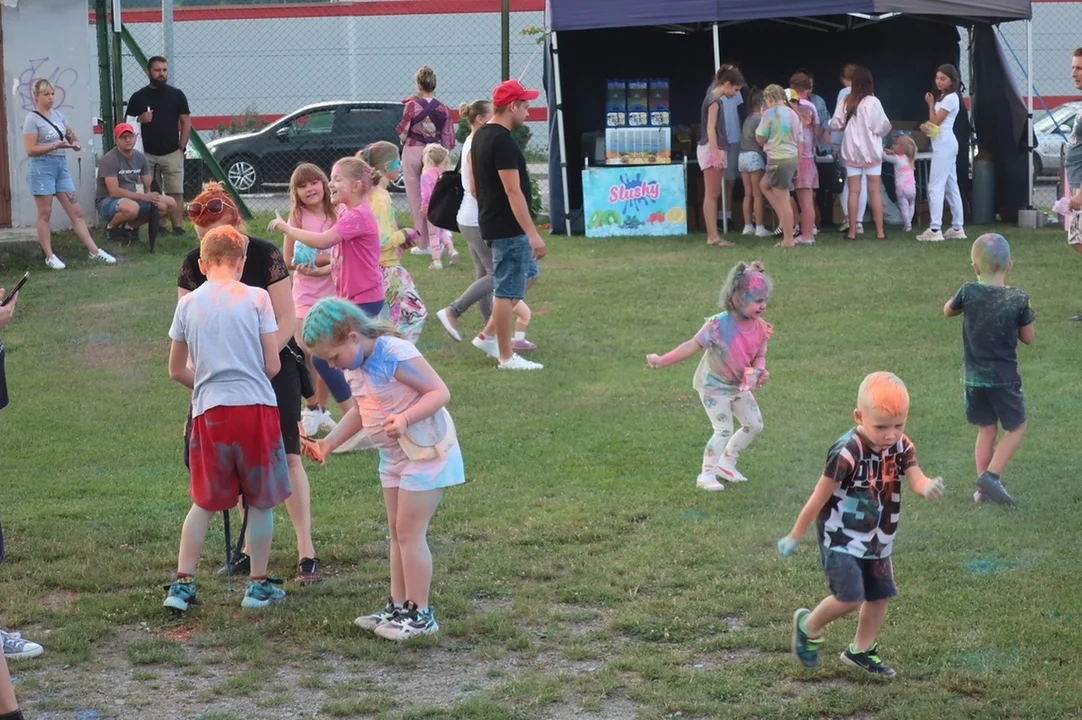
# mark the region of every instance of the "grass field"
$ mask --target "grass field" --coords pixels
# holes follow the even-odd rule
[[[470,482],[448,492],[430,534],[436,565],[432,597],[442,633],[402,648],[355,629],[351,619],[380,605],[387,592],[386,525],[373,454],[333,457],[325,468],[311,467],[314,537],[328,580],[309,589],[294,586],[295,540],[284,510],[278,513],[271,573],[288,577],[286,605],[251,615],[214,575],[223,552],[220,520],[213,524],[200,569],[202,605],[179,621],[161,607],[189,498],[179,447],[188,394],[167,378],[167,340],[179,260],[195,239],[167,240],[155,255],[129,248],[116,268],[91,265],[67,237],[58,246],[70,270],[49,273],[35,256],[15,322],[4,332],[12,406],[0,413],[0,508],[9,554],[0,574],[0,624],[46,645],[44,657],[12,666],[28,718],[252,717],[535,718],[1076,718],[1082,716],[1082,580],[1080,459],[1075,424],[1082,409],[1082,329],[1064,320],[1082,309],[1078,257],[1063,246],[1062,232],[1006,230],[1016,257],[1011,282],[1027,290],[1038,314],[1035,345],[1020,350],[1031,431],[1005,477],[1020,506],[1014,511],[972,503],[974,431],[965,423],[960,389],[961,324],[942,317],[941,304],[970,276],[967,241],[924,246],[910,239],[845,243],[830,235],[815,249],[774,250],[773,242],[740,240],[738,249],[707,248],[701,238],[602,241],[554,238],[531,302],[542,373],[500,373],[473,347],[452,343],[433,315],[470,281],[467,267],[429,273],[420,258],[406,258],[432,316],[418,346],[448,383]],[[901,375],[913,396],[908,430],[925,471],[945,477],[948,494],[933,503],[906,493],[894,558],[900,596],[893,601],[880,639],[882,655],[899,673],[887,684],[862,677],[837,660],[856,624],[847,618],[829,629],[820,669],[806,672],[788,653],[792,610],[818,602],[827,592],[810,533],[793,558],[778,558],[774,542],[788,530],[816,480],[831,442],[850,427],[857,386],[865,373],[882,368]],[[694,483],[709,428],[691,382],[695,363],[649,372],[643,358],[688,339],[714,309],[724,274],[738,260],[763,259],[777,286],[765,317],[776,326],[767,362],[773,379],[758,395],[767,427],[740,462],[750,482],[712,495]],[[3,258],[0,280],[10,287],[32,256],[16,249]],[[462,319],[467,332],[480,325],[476,311]]]

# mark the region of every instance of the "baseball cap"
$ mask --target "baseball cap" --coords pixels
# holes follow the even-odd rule
[[[128,123],[120,123],[115,126],[113,133],[115,138],[119,138],[125,133],[130,133],[135,134],[135,131],[132,125]]]
[[[505,107],[517,101],[530,101],[539,98],[539,91],[525,88],[518,80],[507,80],[498,85],[493,93],[493,103],[495,107]]]
[[[791,102],[794,101],[799,100],[799,96],[796,90],[792,88],[787,88],[785,91],[787,101]]]

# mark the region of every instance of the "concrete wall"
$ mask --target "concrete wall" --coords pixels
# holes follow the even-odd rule
[[[87,35],[87,3],[70,0],[18,0],[16,7],[4,6],[0,9],[0,22],[3,28],[4,106],[8,131],[12,216],[14,226],[33,226],[36,221],[36,211],[27,180],[28,158],[25,153],[22,129],[26,116],[34,109],[31,88],[35,76],[50,79],[56,88],[56,105],[83,143],[82,152],[67,151],[69,167],[76,184],[80,203],[89,221],[92,215],[95,174],[94,158],[91,150],[93,109],[98,103],[91,101],[89,81],[94,71],[95,53]],[[70,222],[58,203],[54,203],[52,226],[57,229],[70,228]]]

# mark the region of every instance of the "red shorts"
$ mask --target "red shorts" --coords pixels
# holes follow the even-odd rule
[[[196,506],[209,511],[226,510],[236,506],[238,497],[242,493],[249,506],[259,509],[270,509],[284,501],[291,493],[285,452],[277,407],[262,405],[220,406],[212,408],[193,420],[189,456],[191,478],[190,495]]]

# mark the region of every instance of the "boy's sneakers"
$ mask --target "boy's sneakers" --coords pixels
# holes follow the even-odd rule
[[[19,632],[10,632],[0,629],[0,638],[2,638],[3,648],[3,653],[6,660],[20,660],[34,658],[40,656],[44,651],[43,647],[39,644],[23,639]]]
[[[516,353],[511,356],[508,360],[501,360],[497,367],[502,370],[521,370],[530,371],[543,369],[543,364],[527,360]]]
[[[243,576],[251,573],[250,557],[244,553],[235,553],[231,561],[229,568],[222,566],[217,572],[218,575],[226,575],[228,570],[233,575]]]
[[[65,263],[56,255],[54,254],[45,259],[46,266],[54,270],[62,270],[66,268]]]
[[[916,239],[923,242],[941,242],[945,240],[944,234],[938,229],[934,230],[930,228],[917,236]]]
[[[793,617],[793,634],[792,651],[795,657],[806,667],[812,668],[818,666],[819,661],[818,657],[823,638],[811,638],[804,629],[804,624],[811,611],[805,608],[796,610]]]
[[[105,229],[105,235],[107,240],[120,244],[128,245],[132,240],[131,232],[121,226],[111,227],[107,226]]]
[[[881,662],[878,653],[878,643],[863,653],[855,653],[851,644],[840,656],[841,660],[851,666],[862,669],[876,676],[886,678],[894,677],[896,674],[894,670]]]
[[[952,228],[943,234],[944,239],[948,240],[957,239],[966,239],[967,236],[962,228]]]
[[[374,631],[379,636],[385,639],[400,641],[405,641],[418,636],[434,634],[438,631],[439,627],[434,617],[431,606],[420,611],[415,603],[407,601],[405,608],[401,610],[396,618],[377,626]]]
[[[321,576],[320,563],[318,558],[302,558],[298,564],[298,571],[295,579],[298,584],[311,584],[321,581]]]
[[[259,582],[250,581],[241,604],[242,608],[255,609],[264,608],[271,604],[280,602],[285,599],[286,592],[274,586],[274,582],[269,579],[265,579]]]
[[[712,492],[723,491],[725,488],[723,484],[718,481],[716,475],[709,473],[701,473],[696,480],[696,487]]]
[[[393,621],[404,611],[403,607],[395,604],[391,598],[388,598],[387,606],[371,614],[357,617],[353,622],[358,627],[365,630],[374,630],[379,626],[385,623]]]
[[[117,263],[116,258],[103,249],[99,248],[97,253],[88,255],[90,259],[100,261],[111,265]]]
[[[984,471],[977,480],[977,485],[979,493],[992,502],[1014,507],[1015,502],[1003,484],[1001,478],[997,475],[989,471]]]
[[[747,482],[747,478],[736,469],[736,459],[723,456],[717,466],[719,474],[729,481],[736,482]]]
[[[182,613],[187,611],[191,605],[198,604],[196,589],[196,582],[194,577],[177,578],[171,585],[167,586],[168,594],[162,606]]]

